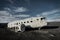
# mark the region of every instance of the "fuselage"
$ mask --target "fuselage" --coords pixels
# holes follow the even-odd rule
[[[28,18],[21,20],[19,20],[8,23],[8,28],[16,27],[20,28],[20,25],[23,24],[28,27],[29,26],[32,28],[42,27],[47,25],[47,23],[44,17],[30,17],[32,18]]]

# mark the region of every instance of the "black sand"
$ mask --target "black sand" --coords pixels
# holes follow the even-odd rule
[[[41,31],[37,30],[31,30],[23,32],[20,32],[16,33],[9,30],[5,28],[4,28],[6,25],[5,23],[5,26],[3,28],[2,23],[1,25],[2,27],[0,29],[0,40],[60,40],[60,23],[59,22],[53,23],[52,21],[49,25],[48,23],[48,26],[43,28],[41,28]]]

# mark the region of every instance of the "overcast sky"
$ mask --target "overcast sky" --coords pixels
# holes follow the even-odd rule
[[[60,1],[58,0],[0,0],[0,23],[4,23],[16,20],[24,19],[25,18],[30,17],[43,16],[47,18],[46,20],[49,21],[60,21]]]

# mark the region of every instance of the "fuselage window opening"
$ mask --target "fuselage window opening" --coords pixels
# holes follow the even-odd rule
[[[26,23],[25,21],[24,23]]]
[[[15,30],[15,27],[13,27],[9,29],[14,30]]]
[[[23,22],[20,23],[23,24]]]
[[[20,29],[17,27],[15,27],[15,29]]]
[[[42,20],[46,19],[44,18],[46,17],[42,18],[40,19]]]
[[[26,22],[29,23],[29,21]]]
[[[18,23],[15,23],[15,25],[18,25]]]
[[[20,22],[19,23],[20,25]]]
[[[29,21],[32,22],[34,21]]]

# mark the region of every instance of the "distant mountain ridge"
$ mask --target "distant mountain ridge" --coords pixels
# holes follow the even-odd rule
[[[60,22],[48,22],[48,26],[60,26]]]
[[[8,23],[0,23],[0,28],[6,28]]]

